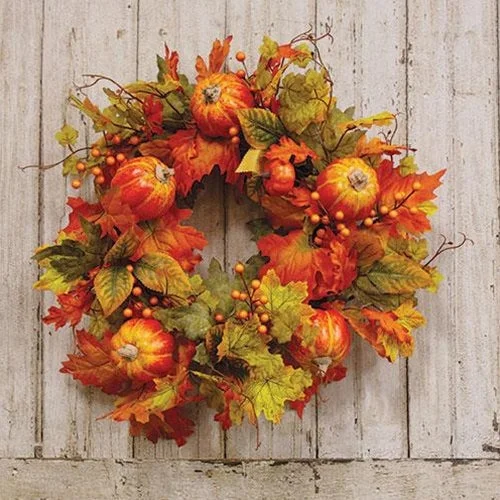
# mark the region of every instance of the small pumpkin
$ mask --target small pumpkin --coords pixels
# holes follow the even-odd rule
[[[268,173],[269,177],[264,180],[264,186],[266,191],[272,196],[278,196],[285,195],[293,189],[296,176],[294,166],[289,162],[267,162],[263,171]]]
[[[249,108],[254,106],[254,99],[251,91],[245,81],[239,78],[234,74],[213,73],[199,81],[196,86],[191,101],[191,111],[199,129],[206,135],[212,137],[231,137],[229,132],[232,127],[239,127],[239,121],[236,114],[236,110]]]
[[[117,365],[129,378],[145,382],[164,376],[171,370],[174,364],[173,354],[175,347],[175,340],[172,334],[164,330],[160,322],[154,319],[144,319],[132,319],[125,322],[111,339],[111,358]]]
[[[321,203],[332,217],[338,212],[342,212],[346,220],[361,219],[367,217],[376,202],[379,191],[379,186],[375,170],[369,166],[361,158],[343,158],[328,165],[317,177],[317,191],[320,196]]]
[[[139,220],[144,220],[157,218],[166,214],[175,200],[176,182],[171,170],[159,160],[152,156],[136,157],[124,163],[117,171],[111,182],[111,186],[120,188],[120,196],[123,203],[129,206]]]
[[[346,322],[342,315],[336,310],[321,310],[320,308],[312,318],[313,325],[318,328],[314,343],[309,349],[315,358],[321,358],[325,357],[332,359],[332,364],[336,365],[346,358],[349,352],[351,343],[351,336]]]

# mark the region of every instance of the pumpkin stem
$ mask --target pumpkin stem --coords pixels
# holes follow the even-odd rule
[[[220,87],[215,85],[216,86],[211,86],[206,88],[202,90],[205,100],[205,104],[212,104],[216,103],[219,99],[221,94],[221,90]]]
[[[314,364],[317,366],[320,371],[322,375],[325,375],[328,369],[332,362],[332,358],[324,356],[326,357],[318,357],[313,360]]]
[[[134,361],[137,357],[139,352],[138,348],[134,345],[130,344],[126,344],[122,346],[117,350],[117,351],[120,356],[128,361]]]
[[[169,180],[170,176],[173,175],[173,170],[168,168],[163,168],[165,167],[158,163],[155,168],[155,176],[160,182],[165,183]]]
[[[348,179],[351,185],[355,190],[359,192],[366,188],[368,182],[368,178],[366,174],[359,169],[353,169],[347,176]]]

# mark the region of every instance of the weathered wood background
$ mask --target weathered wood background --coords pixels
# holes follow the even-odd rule
[[[279,498],[290,493],[327,498],[452,498],[460,493],[469,498],[500,498],[499,373],[499,107],[498,1],[420,0],[106,0],[0,0],[0,113],[1,267],[5,292],[1,298],[0,405],[0,498],[63,498],[116,498],[195,498],[192,481],[201,496]],[[65,118],[81,125],[82,138],[92,141],[87,125],[64,104],[70,89],[86,73],[102,73],[124,82],[155,77],[155,53],[162,53],[164,41],[181,52],[182,70],[192,76],[195,55],[208,53],[213,38],[234,34],[233,48],[246,50],[252,65],[264,32],[284,41],[312,26],[318,33],[332,25],[334,44],[324,44],[324,58],[332,69],[340,106],[355,104],[360,115],[387,109],[399,111],[399,140],[418,148],[418,164],[431,171],[448,168],[444,186],[439,190],[441,211],[434,218],[435,231],[455,239],[462,230],[476,243],[442,257],[440,267],[446,277],[437,296],[421,295],[421,305],[428,318],[428,326],[417,333],[415,356],[392,366],[377,357],[368,346],[356,341],[347,379],[324,389],[301,421],[290,413],[280,426],[261,424],[261,446],[255,450],[256,434],[249,426],[221,433],[206,410],[198,411],[198,432],[181,450],[169,443],[153,444],[128,437],[126,426],[95,419],[110,408],[110,400],[58,373],[60,363],[73,348],[72,334],[43,327],[40,318],[53,299],[30,290],[38,269],[28,260],[36,245],[52,240],[65,215],[64,196],[75,193],[56,171],[21,173],[15,166],[37,162],[49,164],[64,154],[52,137]],[[233,202],[218,179],[212,179],[198,203],[195,224],[206,232],[211,242],[204,256],[216,255],[228,265],[252,253],[243,225],[251,216],[246,207]],[[299,459],[299,463],[273,468],[271,462],[225,465],[207,459]],[[168,487],[181,474],[187,486]],[[205,462],[164,461],[171,459],[204,459]]]

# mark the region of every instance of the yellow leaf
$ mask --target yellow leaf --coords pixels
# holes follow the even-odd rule
[[[245,173],[260,174],[263,168],[262,165],[261,158],[263,154],[263,151],[256,149],[251,148],[247,152],[242,159],[240,164],[236,170],[236,173]]]
[[[300,369],[295,369],[290,366],[283,366],[281,368],[268,376],[261,377],[257,375],[249,379],[245,384],[243,388],[243,393],[250,400],[256,419],[263,412],[266,419],[274,423],[279,423],[284,413],[286,401],[294,401],[304,399],[304,390],[308,387],[312,385],[312,377],[310,373]],[[251,420],[253,415],[249,415]]]
[[[109,316],[121,305],[130,294],[133,287],[134,279],[132,275],[125,267],[117,266],[111,266],[106,268],[102,268],[96,276],[94,282],[95,292],[98,300],[102,307],[105,316]]]
[[[424,325],[426,321],[424,316],[418,311],[414,307],[412,301],[407,301],[402,304],[396,309],[395,308],[394,313],[398,317],[397,322],[404,327],[409,331],[413,329]]]
[[[378,114],[356,120],[348,121],[340,124],[340,128],[343,130],[358,128],[370,128],[375,125],[376,126],[383,126],[388,125],[392,123],[395,117],[395,115],[389,112],[385,111]]]

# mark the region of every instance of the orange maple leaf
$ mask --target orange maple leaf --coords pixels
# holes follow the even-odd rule
[[[315,159],[319,156],[302,141],[298,144],[289,137],[283,136],[278,143],[271,145],[267,152],[265,153],[265,157],[272,162],[287,163],[293,160],[293,163],[298,164],[304,162],[309,156],[311,159]]]
[[[92,385],[101,388],[106,394],[120,394],[130,386],[130,381],[117,367],[115,363],[111,360],[110,353],[111,349],[110,340],[113,334],[110,331],[105,334],[102,340],[99,340],[91,334],[83,330],[78,330],[77,335],[76,342],[81,354],[68,354],[68,361],[62,362],[63,366],[59,372],[71,374],[73,378],[78,380],[85,385]]]
[[[164,139],[153,139],[153,140],[139,144],[139,150],[143,156],[154,156],[160,160],[164,163],[168,164],[170,157],[170,151],[169,144],[168,140]]]
[[[166,253],[177,260],[185,271],[190,272],[202,260],[201,255],[195,253],[195,250],[202,250],[207,243],[203,233],[190,226],[179,225],[181,221],[190,217],[192,213],[191,210],[174,207],[168,214],[161,218],[155,220],[142,222],[140,227],[144,230],[141,239],[140,249],[142,253],[146,253],[159,252]]]
[[[101,215],[103,211],[102,207],[99,203],[91,204],[78,197],[69,197],[67,200],[67,204],[72,210],[69,215],[69,221],[67,226],[63,228],[60,232],[66,234],[79,241],[86,241],[86,236],[80,222],[81,217],[90,221],[93,222]]]
[[[209,64],[207,65],[201,56],[197,56],[195,67],[198,73],[197,80],[204,78],[214,73],[220,72],[230,51],[230,45],[232,40],[232,36],[228,36],[222,42],[217,38],[213,43],[212,49],[209,55]]]
[[[103,210],[102,214],[93,221],[100,225],[102,230],[102,236],[108,235],[116,241],[120,234],[124,233],[138,222],[137,217],[129,206],[122,203],[122,199],[119,188],[112,188],[101,197],[101,203]]]
[[[324,247],[317,248],[310,245],[308,236],[302,230],[295,230],[284,236],[273,234],[265,236],[258,241],[257,245],[262,254],[270,259],[268,263],[262,267],[260,272],[262,276],[270,269],[274,269],[283,284],[293,281],[305,281],[308,286],[308,299],[318,299],[330,294],[337,294],[348,287],[356,277],[356,260],[354,252],[349,252],[343,244],[335,239],[331,240],[328,248]]]
[[[403,150],[408,150],[409,148],[403,145],[399,145],[389,144],[378,137],[374,137],[368,141],[366,135],[362,135],[358,141],[352,156],[359,157],[382,155],[384,154],[389,155],[394,155],[401,154]]]
[[[57,300],[61,307],[52,306],[49,308],[48,313],[43,319],[44,323],[49,324],[53,324],[57,330],[69,323],[73,328],[81,321],[83,314],[87,313],[90,309],[93,299],[92,295],[87,286],[83,286],[64,294],[57,295]]]
[[[431,226],[428,218],[429,202],[436,198],[435,189],[441,185],[440,179],[446,173],[444,169],[432,175],[426,173],[405,175],[401,175],[399,167],[394,167],[392,162],[388,160],[383,160],[377,170],[377,175],[380,188],[379,206],[384,205],[390,208],[398,206],[398,217],[394,219],[385,217],[381,229],[388,226],[395,230],[399,227],[411,233],[418,234],[430,230]],[[402,202],[395,202],[396,193],[402,193],[405,197]],[[412,187],[417,180],[421,187],[415,191]]]
[[[169,163],[175,169],[175,177],[179,193],[184,196],[189,192],[194,182],[199,181],[211,172],[214,167],[218,166],[222,174],[226,173],[226,181],[230,183],[236,182],[238,176],[235,172],[240,160],[239,149],[238,145],[232,144],[229,139],[207,139],[195,129],[180,130],[169,138],[169,143],[171,159]]]
[[[179,61],[179,57],[178,52],[174,51],[171,52],[168,46],[165,43],[165,54],[164,58],[166,65],[167,72],[166,74],[170,76],[174,81],[179,81],[178,68]]]

